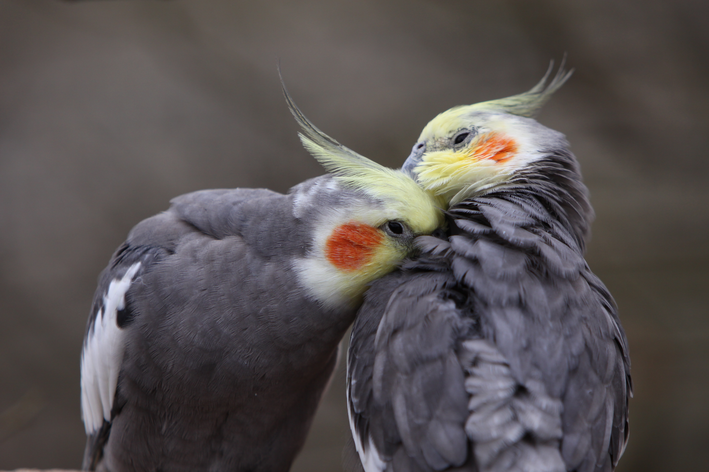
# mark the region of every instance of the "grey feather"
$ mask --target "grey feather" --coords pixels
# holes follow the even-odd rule
[[[522,471],[612,471],[627,441],[628,401],[632,388],[627,344],[612,296],[585,263],[583,253],[593,214],[575,159],[563,142],[546,157],[516,176],[508,186],[456,204],[448,212],[448,238],[428,237],[418,245],[424,252],[416,259],[405,263],[401,271],[374,282],[354,323],[348,360],[348,400],[354,429],[364,444],[368,437],[390,472],[460,470],[483,472]],[[445,423],[436,405],[453,398],[455,406],[465,394],[465,410],[446,408]],[[462,429],[467,437],[464,444],[457,440]],[[449,374],[454,365],[460,376]]]
[[[361,192],[338,189],[336,199],[327,194],[331,175],[303,183],[286,196],[266,190],[245,189],[200,191],[175,198],[169,210],[137,224],[102,275],[94,305],[98,305],[105,285],[138,259],[144,263],[126,293],[131,313],[129,322],[125,323],[126,341],[111,418],[87,441],[84,468],[113,471],[172,470],[224,470],[287,471],[305,439],[316,408],[335,366],[339,341],[354,317],[354,308],[326,309],[305,293],[294,275],[291,261],[308,253],[315,219],[324,200],[331,205],[345,205],[348,201],[365,198]],[[310,204],[301,203],[296,216],[295,201],[307,194]]]

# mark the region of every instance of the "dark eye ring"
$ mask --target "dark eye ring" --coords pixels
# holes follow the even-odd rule
[[[462,143],[470,134],[470,132],[468,131],[464,131],[455,136],[454,140],[454,144],[457,144],[455,145]]]
[[[388,221],[386,224],[387,230],[393,235],[402,235],[404,232],[404,228],[403,224],[397,221]]]

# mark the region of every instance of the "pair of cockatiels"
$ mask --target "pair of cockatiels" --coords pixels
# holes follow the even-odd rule
[[[83,467],[100,470],[207,470],[286,471],[303,443],[316,408],[336,364],[338,343],[355,316],[364,291],[371,285],[355,320],[348,359],[348,408],[354,441],[366,472],[436,470],[523,471],[612,470],[627,438],[627,399],[631,389],[626,343],[611,297],[582,259],[591,212],[577,166],[562,136],[530,119],[567,77],[562,74],[520,96],[449,110],[428,124],[401,172],[384,168],[343,147],[314,127],[285,95],[292,112],[303,129],[302,143],[333,174],[306,181],[285,194],[249,189],[201,191],[176,198],[168,211],[137,224],[100,277],[82,355],[82,408],[88,439]],[[447,235],[425,236],[444,227]]]

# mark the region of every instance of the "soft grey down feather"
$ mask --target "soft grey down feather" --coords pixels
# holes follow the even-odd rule
[[[369,437],[389,472],[456,470],[488,472],[516,471],[521,472],[612,471],[627,441],[628,399],[632,391],[627,343],[612,296],[585,263],[583,253],[592,211],[574,158],[562,144],[503,188],[459,203],[448,210],[448,237],[420,237],[423,253],[404,268],[373,283],[353,327],[348,358],[348,396],[351,418],[364,449],[370,453]]]
[[[263,189],[205,190],[174,198],[169,210],[137,224],[101,275],[87,329],[87,339],[110,280],[118,278],[136,261],[144,262],[126,294],[126,309],[118,316],[127,341],[110,421],[87,440],[84,468],[113,471],[286,471],[303,444],[317,405],[336,364],[338,344],[354,316],[353,309],[325,310],[298,286],[291,265],[293,258],[304,256],[309,249],[319,208],[345,205],[355,199],[367,199],[363,193],[330,185],[332,176],[324,176],[299,184],[287,196]],[[294,199],[305,195],[298,216],[294,216]]]

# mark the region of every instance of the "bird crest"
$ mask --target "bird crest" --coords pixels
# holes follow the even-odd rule
[[[551,80],[549,80],[554,66],[554,61],[551,61],[546,73],[540,81],[533,88],[526,92],[501,99],[492,100],[483,102],[473,105],[474,108],[479,110],[502,111],[514,115],[530,118],[535,118],[554,93],[570,78],[574,71],[573,69],[568,70],[564,70],[565,62],[565,58],[563,58],[557,72]]]
[[[404,166],[424,188],[437,195],[443,195],[450,204],[454,204],[474,194],[480,194],[508,183],[513,175],[544,155],[544,151],[549,145],[562,143],[564,136],[533,123],[531,118],[535,117],[554,92],[560,88],[572,74],[573,70],[564,70],[564,60],[557,72],[552,78],[553,62],[540,82],[527,92],[500,99],[454,107],[438,115],[426,125],[414,150]]]
[[[441,201],[426,194],[410,176],[400,170],[387,168],[363,156],[341,144],[317,128],[299,109],[288,92],[281,77],[283,93],[290,111],[301,128],[299,136],[304,147],[328,172],[334,175],[345,185],[362,191],[378,199],[386,201],[388,205],[395,206],[397,210],[410,215],[412,226],[416,228],[428,228],[431,223],[431,214],[438,214],[443,205]]]

